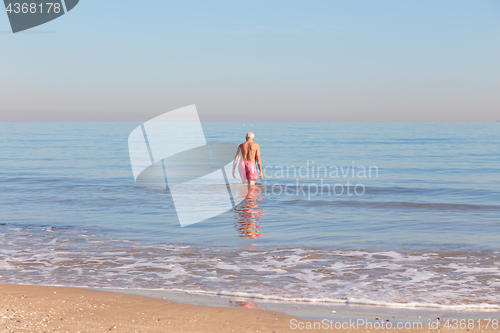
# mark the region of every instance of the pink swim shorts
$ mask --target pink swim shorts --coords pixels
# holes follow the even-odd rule
[[[246,178],[246,179],[251,180],[257,180],[257,173],[256,162],[254,161],[243,161],[245,170]]]

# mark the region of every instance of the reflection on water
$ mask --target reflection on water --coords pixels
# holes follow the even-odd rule
[[[258,202],[258,201],[262,200],[263,185],[248,185],[248,192],[244,200],[239,205],[234,208],[237,222],[234,224],[241,238],[242,237],[254,239],[263,237],[259,229],[261,226],[262,217],[264,215],[264,210]]]
[[[246,308],[259,308],[262,307],[258,304],[254,302],[246,301],[229,301],[230,305],[237,307]]]

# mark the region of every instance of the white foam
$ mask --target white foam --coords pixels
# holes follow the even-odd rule
[[[472,253],[413,253],[390,251],[353,251],[308,249],[240,250],[222,247],[211,248],[165,244],[154,247],[107,238],[99,234],[88,234],[88,238],[82,237],[80,232],[59,229],[54,239],[54,233],[41,233],[36,229],[11,229],[0,242],[3,247],[0,251],[0,274],[4,283],[51,284],[55,281],[66,286],[86,286],[102,288],[158,289],[249,297],[288,302],[348,303],[383,306],[444,308],[451,309],[497,309],[500,303],[500,266],[496,265],[498,254],[477,251]]]
[[[239,297],[260,299],[278,301],[289,303],[316,303],[339,304],[349,304],[368,305],[401,308],[433,308],[459,310],[468,309],[491,309],[500,310],[500,306],[493,304],[479,304],[457,305],[449,305],[428,303],[418,302],[400,303],[379,301],[363,298],[333,299],[329,298],[290,298],[264,294],[239,292],[221,291],[187,290],[182,289],[170,289],[164,291],[175,292],[180,292],[190,294],[198,294],[224,296]]]

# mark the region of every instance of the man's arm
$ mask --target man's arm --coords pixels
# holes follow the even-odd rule
[[[262,179],[263,177],[262,162],[260,154],[260,147],[258,144],[257,147],[256,157],[255,159],[258,164],[258,167],[260,172],[259,174],[259,178]]]
[[[239,155],[240,155],[241,145],[239,145],[233,162],[233,170],[232,172],[233,178],[236,178],[235,174],[235,170],[238,163]]]

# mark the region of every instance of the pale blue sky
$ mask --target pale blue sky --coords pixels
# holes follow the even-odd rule
[[[74,10],[58,19],[23,33],[11,34],[7,14],[0,14],[0,120],[145,121],[164,112],[195,103],[203,121],[500,121],[500,1],[443,0],[297,1],[286,0],[248,1],[178,1],[82,0]]]

